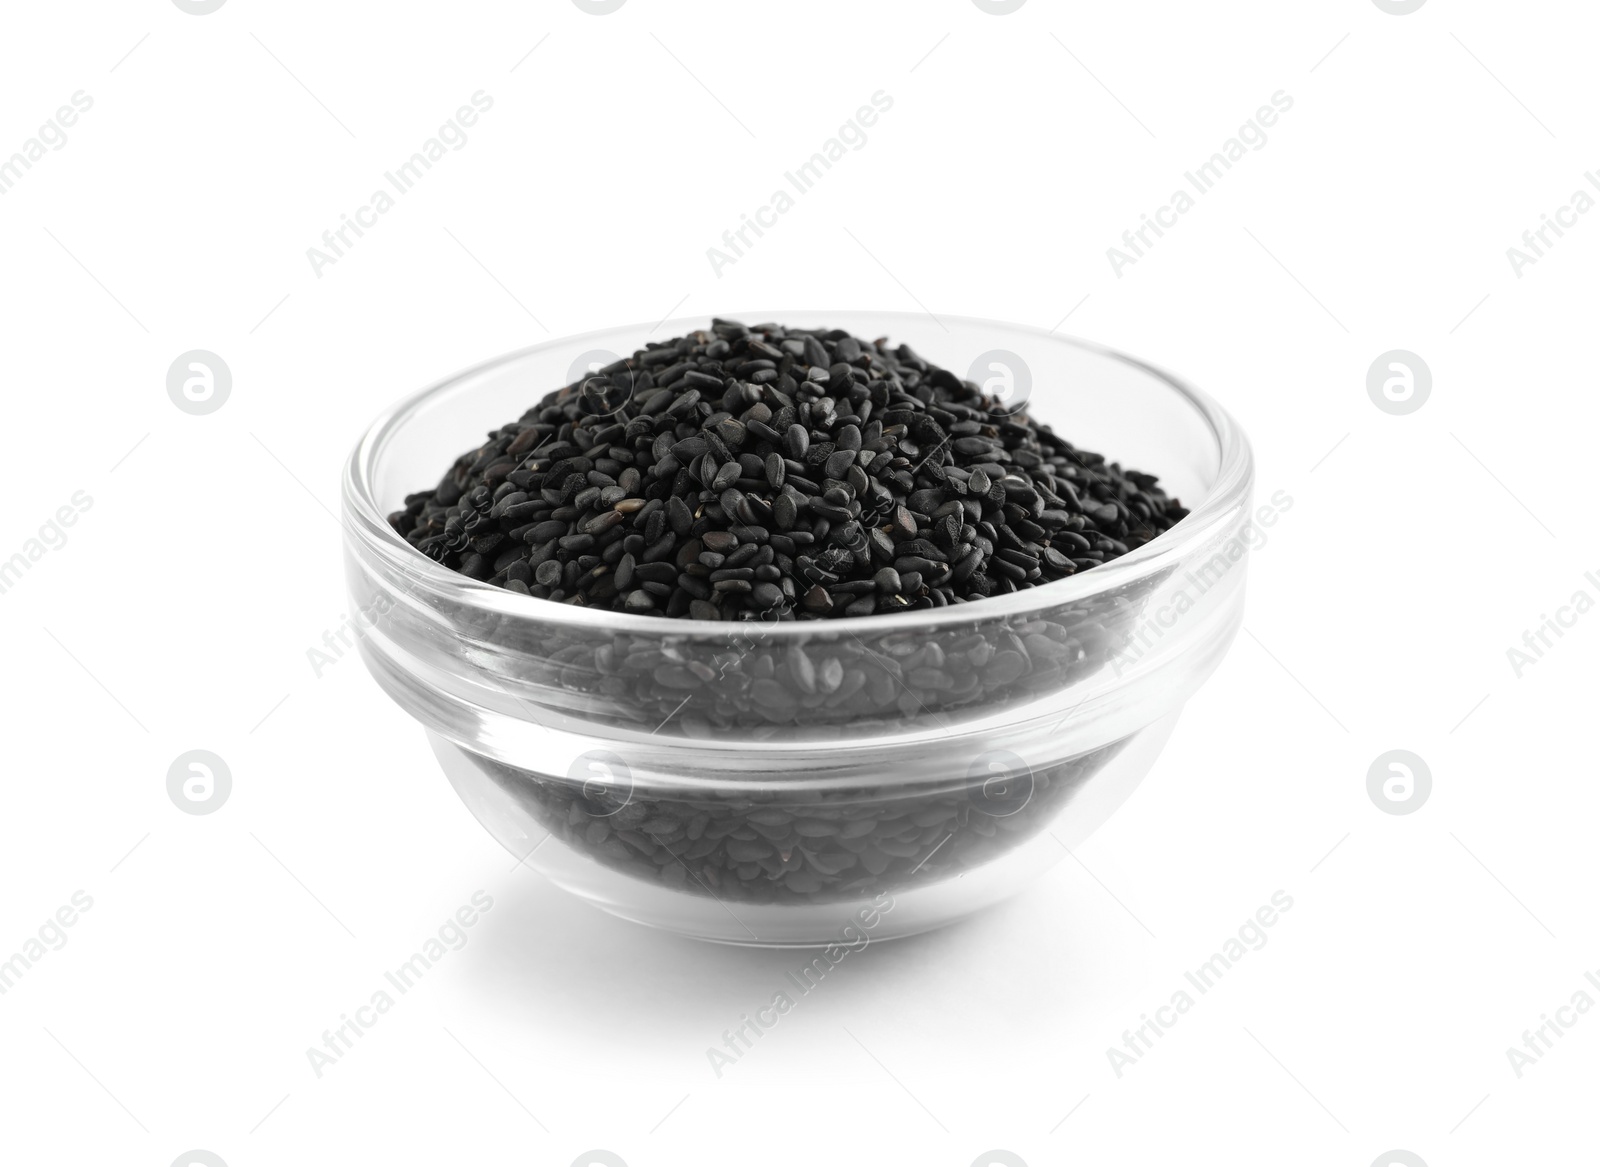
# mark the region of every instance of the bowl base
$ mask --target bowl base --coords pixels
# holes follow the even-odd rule
[[[723,895],[691,873],[674,886],[604,862],[531,814],[524,781],[507,779],[506,768],[430,732],[430,744],[452,784],[477,819],[511,853],[567,891],[614,916],[695,939],[731,945],[779,948],[849,948],[877,940],[911,936],[953,923],[1010,898],[1088,838],[1130,796],[1161,751],[1181,711],[1181,707],[1110,748],[1075,786],[1065,789],[1022,831],[1021,815],[999,821],[1013,823],[1014,834],[984,862],[929,881],[931,854],[910,872],[887,871],[876,886],[818,903],[762,903],[736,899],[725,887]]]

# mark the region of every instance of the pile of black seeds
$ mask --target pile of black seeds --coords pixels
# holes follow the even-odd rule
[[[715,620],[821,619],[943,607],[1025,589],[1091,569],[1150,541],[1188,513],[1157,486],[1157,479],[1084,451],[902,345],[862,340],[839,330],[803,330],[714,319],[710,330],[651,345],[553,393],[456,462],[435,489],[410,495],[389,521],[418,551],[470,577],[542,599],[640,614]]]

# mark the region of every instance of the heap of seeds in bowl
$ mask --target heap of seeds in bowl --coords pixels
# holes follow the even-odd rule
[[[540,599],[647,615],[714,620],[804,620],[910,611],[974,601],[1062,579],[1122,556],[1178,523],[1188,512],[1157,486],[1157,479],[1084,450],[903,345],[860,339],[842,331],[718,320],[707,330],[651,345],[555,391],[456,460],[436,488],[411,495],[389,521],[421,553],[469,577]]]

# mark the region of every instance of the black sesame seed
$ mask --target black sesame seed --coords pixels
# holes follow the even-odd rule
[[[777,496],[773,503],[773,516],[775,524],[780,531],[787,531],[793,529],[798,519],[798,505],[792,495],[785,493]]]
[[[789,426],[784,435],[784,450],[789,458],[797,460],[804,458],[809,447],[809,435],[804,427],[796,423]]]

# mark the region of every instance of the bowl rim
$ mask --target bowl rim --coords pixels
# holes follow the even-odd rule
[[[934,319],[980,328],[1002,329],[1077,348],[1131,366],[1165,385],[1198,412],[1218,445],[1219,461],[1215,482],[1184,519],[1144,545],[1097,568],[1028,589],[946,607],[833,620],[717,621],[642,615],[545,601],[470,578],[425,557],[393,530],[375,495],[374,471],[388,440],[423,406],[473,378],[550,349],[623,334],[676,337],[720,319],[766,323],[802,315],[827,315],[831,309],[723,312],[604,328],[556,337],[479,362],[402,397],[380,413],[363,432],[347,460],[341,488],[346,534],[378,557],[392,580],[429,592],[436,600],[489,616],[529,621],[575,631],[724,639],[734,634],[775,641],[804,640],[820,635],[908,632],[1042,612],[1120,589],[1144,575],[1168,569],[1210,539],[1247,498],[1253,484],[1253,454],[1243,429],[1210,395],[1164,369],[1103,344],[1016,322],[945,314]],[[844,309],[831,313],[839,318],[867,316],[881,321],[922,320],[932,313]]]

